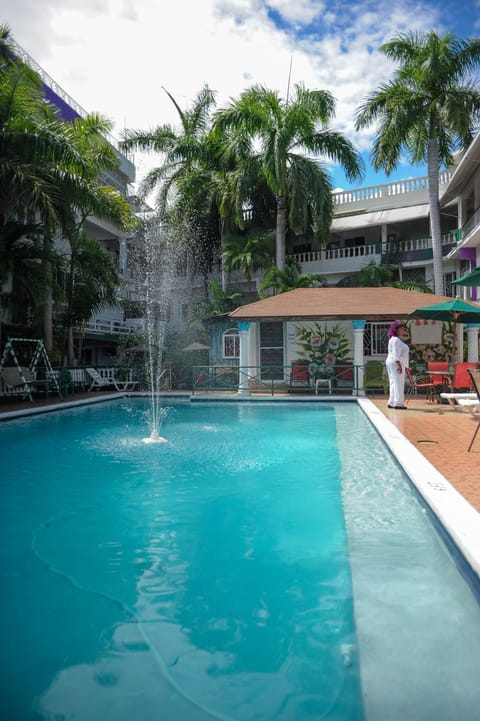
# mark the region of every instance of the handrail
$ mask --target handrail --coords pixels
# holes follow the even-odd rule
[[[225,391],[240,392],[244,390],[255,393],[265,391],[273,396],[278,393],[299,392],[315,392],[317,379],[329,379],[336,394],[343,395],[347,394],[358,395],[364,392],[364,379],[368,362],[363,365],[356,365],[349,361],[340,362],[335,366],[331,367],[330,372],[310,374],[304,380],[292,378],[292,365],[244,366],[234,366],[208,365],[192,367],[192,394],[201,391]],[[378,388],[383,384],[379,383]]]

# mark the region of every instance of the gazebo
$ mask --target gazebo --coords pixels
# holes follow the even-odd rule
[[[359,370],[356,387],[354,393],[363,394],[364,341],[364,330],[367,322],[388,322],[396,319],[407,320],[412,313],[419,308],[452,300],[446,296],[427,294],[390,287],[358,288],[338,288],[320,287],[318,288],[300,288],[275,296],[269,297],[240,307],[229,313],[229,318],[237,324],[240,340],[240,379],[238,391],[243,394],[249,394],[249,383],[248,372],[242,373],[241,369],[257,365],[258,335],[255,328],[262,322],[270,322],[297,323],[307,321],[351,321],[353,328],[353,363]],[[469,333],[469,360],[478,360],[478,328],[470,328]],[[458,333],[463,333],[463,326],[459,326]],[[457,342],[457,347],[461,347],[461,342]]]

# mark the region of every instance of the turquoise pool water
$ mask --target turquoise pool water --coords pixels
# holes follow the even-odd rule
[[[480,614],[478,604],[402,474],[356,405],[178,403],[166,408],[161,433],[169,442],[145,446],[148,409],[142,400],[132,399],[0,425],[1,453],[0,565],[2,588],[0,673],[2,718],[12,721],[55,720],[107,721],[206,721],[212,719],[243,721],[343,721],[479,719]]]

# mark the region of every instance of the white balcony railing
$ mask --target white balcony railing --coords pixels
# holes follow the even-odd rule
[[[415,178],[378,185],[343,191],[337,191],[333,193],[333,198],[335,206],[339,206],[354,203],[364,203],[368,201],[377,200],[384,198],[390,200],[397,196],[404,196],[408,194],[428,191],[428,176]],[[442,187],[448,183],[453,173],[453,169],[443,171],[439,173],[439,186]]]
[[[369,262],[374,261],[379,265],[383,255],[388,252],[397,253],[403,253],[428,250],[432,248],[431,236],[423,238],[416,238],[384,244],[379,243],[360,246],[318,250],[292,255],[298,260],[303,273],[350,273],[358,271]],[[457,242],[455,233],[453,232],[442,235],[442,247],[451,246]]]
[[[479,207],[469,219],[462,227],[461,232],[462,239],[465,239],[480,223],[480,209]]]
[[[114,334],[127,335],[136,332],[140,329],[131,324],[117,320],[105,320],[100,319],[93,321],[89,321],[84,327],[84,333],[105,334]]]

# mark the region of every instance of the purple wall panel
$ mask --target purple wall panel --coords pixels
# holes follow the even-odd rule
[[[50,88],[44,84],[44,95],[46,100],[60,109],[61,116],[63,120],[72,122],[81,116],[72,108],[58,95]]]

